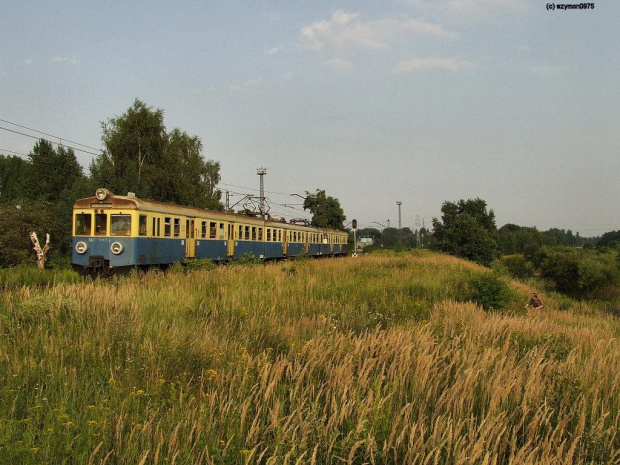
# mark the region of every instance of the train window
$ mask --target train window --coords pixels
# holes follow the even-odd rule
[[[209,238],[214,239],[216,238],[216,222],[210,222],[209,225]]]
[[[154,216],[152,219],[152,232],[153,236],[156,236],[156,219]]]
[[[175,218],[174,221],[174,237],[176,237],[180,236],[180,220],[179,218]]]
[[[89,214],[77,214],[76,216],[75,231],[75,235],[91,235],[92,220],[92,216]]]
[[[252,227],[251,230],[251,240],[254,241],[256,240],[256,236],[257,236],[256,232],[257,228],[256,227]]]
[[[206,238],[207,236],[207,222],[203,221],[202,220],[201,227],[201,238]]]
[[[110,217],[110,230],[112,236],[129,236],[131,233],[131,216],[123,214],[111,214]]]
[[[171,218],[169,217],[165,217],[164,220],[164,236],[168,237],[171,236]]]
[[[161,227],[160,229],[161,223],[161,218],[157,218],[157,227],[156,236],[161,237]]]
[[[270,228],[266,228],[266,240],[267,242],[271,242],[271,230]]]
[[[147,216],[145,215],[139,215],[139,235],[142,236],[146,236],[147,234]]]
[[[238,228],[238,234],[237,239],[243,240],[243,226],[239,225]]]
[[[263,228],[259,227],[258,230],[258,241],[263,241]]]
[[[107,233],[107,215],[105,214],[95,214],[95,235],[106,235]]]
[[[219,223],[219,239],[224,239],[225,235],[225,230],[224,223]]]

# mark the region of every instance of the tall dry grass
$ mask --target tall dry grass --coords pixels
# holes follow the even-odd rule
[[[429,253],[296,262],[247,267],[231,266],[203,272],[140,275],[114,281],[36,289],[24,288],[3,294],[0,301],[0,463],[262,463],[276,464],[497,463],[617,463],[620,459],[620,354],[618,321],[589,309],[559,311],[551,298],[543,312],[488,313],[468,301],[467,281],[482,268],[453,258]],[[514,309],[522,308],[530,290],[515,283]]]

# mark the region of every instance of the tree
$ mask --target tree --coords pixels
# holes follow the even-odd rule
[[[495,223],[495,216],[493,210],[487,211],[486,201],[477,198],[466,200],[460,200],[456,203],[447,201],[442,205],[442,220],[433,217],[434,234],[433,239],[433,247],[450,254],[468,259],[487,266],[497,257],[497,231]]]
[[[84,177],[83,171],[76,158],[73,149],[60,146],[55,149],[49,141],[40,138],[28,156],[30,161],[26,177],[28,198],[53,202],[62,196],[63,192],[72,188],[73,184]]]
[[[136,99],[131,107],[122,115],[102,123],[102,138],[105,148],[104,153],[95,159],[91,175],[100,179],[105,186],[115,192],[124,193],[132,191],[143,197],[154,197],[151,193],[151,189],[155,188],[158,172],[164,170],[163,162],[166,139],[166,132],[162,110],[154,110],[141,101]]]
[[[344,221],[346,218],[338,200],[330,196],[326,196],[325,190],[318,189],[314,195],[307,191],[303,206],[304,210],[309,210],[313,215],[311,225],[317,227],[323,227],[344,230]]]
[[[591,295],[596,295],[597,291],[601,291],[604,287],[617,282],[619,275],[617,259],[617,252],[610,250],[598,253],[592,250],[578,250],[573,248],[545,247],[542,251],[541,276],[552,282],[558,291],[574,297],[581,298]]]
[[[10,201],[26,197],[26,174],[29,169],[29,165],[27,161],[17,156],[6,156],[0,155],[0,203],[4,203]]]
[[[611,231],[603,234],[597,242],[596,247],[612,247],[619,243],[620,243],[620,231]]]
[[[168,136],[168,143],[166,149],[166,157],[167,163],[174,171],[173,175],[168,177],[170,192],[161,192],[161,198],[165,198],[174,203],[212,209],[224,209],[220,202],[221,192],[215,187],[220,179],[219,173],[220,163],[210,160],[206,161],[201,157],[202,143],[197,136],[192,137],[178,129],[174,129]]]
[[[202,143],[198,137],[189,135],[177,128],[168,133],[164,124],[163,110],[154,110],[136,98],[133,105],[122,115],[102,123],[103,134],[102,139],[106,150],[92,162],[90,167],[92,179],[100,186],[104,186],[117,193],[135,192],[138,196],[155,200],[205,208],[222,209],[220,201],[221,193],[216,187],[219,180],[219,162],[205,161],[202,156]]]
[[[17,204],[8,204],[0,205],[0,269],[26,262],[35,262],[36,256],[32,249],[30,235],[31,231],[40,231],[44,233],[50,233],[54,238],[54,232],[49,227],[55,225],[51,205],[45,202],[35,202],[26,200]]]

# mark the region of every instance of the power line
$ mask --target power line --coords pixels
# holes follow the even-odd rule
[[[34,132],[58,139],[62,141],[66,141],[72,144],[88,148],[95,150],[100,150],[100,149],[73,141],[41,131],[24,126],[13,122],[2,119],[0,119],[0,122],[2,122],[16,126]]]
[[[1,148],[0,147],[0,151],[9,152],[7,153],[12,154],[19,155],[24,157],[28,157],[28,155],[26,154],[20,153],[22,152],[17,152],[12,150]]]
[[[48,142],[54,145],[65,147],[69,148],[73,150],[89,154],[94,156],[98,156],[99,154],[100,153],[95,153],[67,145],[63,145],[62,143],[58,143],[50,140],[48,140]],[[39,137],[35,136],[21,132],[13,130],[3,127],[0,126],[0,129],[10,132],[28,137],[35,139],[42,139]]]
[[[223,182],[219,182],[218,185],[230,186],[233,187],[250,190],[253,191],[260,192],[260,190],[258,189],[248,187],[225,183]],[[290,195],[289,193],[285,193],[273,191],[265,191],[266,193],[282,195],[286,195],[286,196]]]

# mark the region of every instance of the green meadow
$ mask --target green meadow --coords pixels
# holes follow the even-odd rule
[[[531,286],[499,276],[485,268],[452,257],[421,251],[346,258],[221,266],[208,270],[176,268],[164,274],[151,272],[108,280],[85,281],[68,277],[36,285],[5,284],[0,300],[0,463],[45,464],[528,464],[619,463],[620,455],[620,321],[590,304],[543,292],[544,310],[525,310]]]

